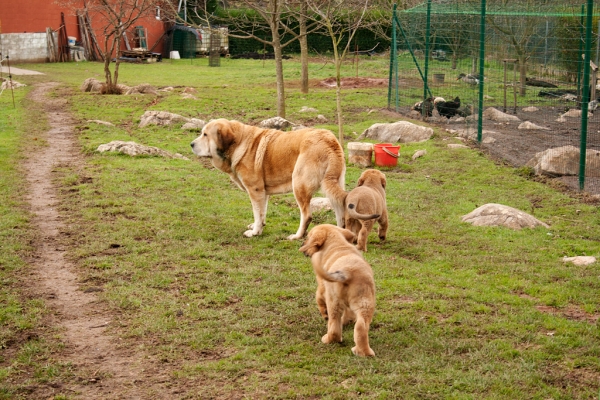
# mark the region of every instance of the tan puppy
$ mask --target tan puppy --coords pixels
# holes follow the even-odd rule
[[[353,232],[357,237],[357,248],[363,251],[367,251],[366,245],[368,236],[375,222],[379,223],[378,234],[381,241],[385,240],[388,227],[388,216],[386,204],[386,177],[381,171],[373,169],[367,169],[361,175],[357,183],[357,187],[350,191],[346,197],[345,220],[345,227]]]
[[[375,356],[374,351],[370,348],[368,335],[375,308],[375,287],[372,269],[355,246],[351,245],[356,235],[347,230],[330,224],[323,224],[315,227],[310,231],[305,242],[298,250],[311,258],[312,265],[315,272],[318,285],[316,293],[316,300],[320,313],[328,322],[327,334],[322,337],[322,343],[342,342],[342,326],[355,320],[354,335],[355,347],[351,348],[354,354],[360,356]]]
[[[287,132],[250,126],[233,120],[217,119],[209,122],[205,125],[200,136],[191,143],[193,151],[198,157],[210,157],[214,166],[229,175],[232,181],[249,194],[253,209],[254,221],[243,234],[247,237],[260,235],[266,222],[268,199],[270,195],[293,192],[301,214],[300,224],[296,233],[287,237],[291,240],[298,239],[303,237],[311,221],[310,201],[314,193],[321,188],[331,203],[336,215],[337,226],[344,226],[345,168],[344,152],[335,135],[328,130],[308,128]]]

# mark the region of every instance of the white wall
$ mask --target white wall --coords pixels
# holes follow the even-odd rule
[[[0,50],[2,54],[3,65],[6,65],[6,56],[9,56],[10,63],[39,62],[47,62],[49,57],[48,53],[46,33],[20,33],[0,34]]]

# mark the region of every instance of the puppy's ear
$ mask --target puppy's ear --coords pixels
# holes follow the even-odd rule
[[[381,177],[381,184],[384,189],[386,189],[387,180],[386,179],[385,175],[382,174]]]
[[[351,231],[347,229],[344,229],[341,231],[346,240],[351,244],[353,244],[356,238],[356,235]]]
[[[306,256],[310,257],[320,250],[324,243],[326,239],[326,232],[320,230],[315,231],[311,231],[308,236],[308,237],[303,246],[299,248],[299,251],[303,252]]]
[[[217,150],[220,154],[224,154],[235,141],[235,136],[233,133],[232,125],[229,121],[223,120],[216,124],[216,136],[215,141],[217,145]]]
[[[358,180],[357,183],[357,187],[362,186],[364,184],[365,180],[363,176],[364,175],[361,175]]]

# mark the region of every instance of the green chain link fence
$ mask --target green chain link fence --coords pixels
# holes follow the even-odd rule
[[[568,186],[600,195],[600,111],[594,113],[600,91],[596,89],[596,71],[598,63],[598,14],[590,0],[583,4],[566,4],[555,0],[511,2],[505,1],[429,1],[420,6],[402,11],[393,11],[388,107],[400,113],[439,122],[458,135],[476,140],[482,148],[517,167],[532,167],[536,172],[557,177]],[[460,107],[454,111],[453,99],[460,99]]]

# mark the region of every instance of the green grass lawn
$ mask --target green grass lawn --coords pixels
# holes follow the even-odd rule
[[[188,145],[198,134],[175,127],[136,127],[145,110],[162,110],[202,119],[223,117],[253,123],[276,115],[274,62],[223,59],[220,67],[208,67],[207,59],[168,61],[149,65],[121,64],[120,83],[176,87],[159,95],[107,96],[79,92],[78,87],[88,76],[102,80],[102,66],[97,63],[22,65],[47,74],[16,79],[31,85],[46,79],[63,83],[52,95],[65,97],[77,121],[77,135],[86,155],[83,170],[56,169],[56,183],[61,186],[62,214],[68,219],[68,254],[79,270],[83,287],[102,287],[99,297],[118,315],[109,331],[134,347],[154,353],[172,377],[173,386],[186,386],[189,398],[239,398],[516,399],[590,399],[598,397],[600,377],[600,263],[579,267],[562,262],[562,256],[600,255],[600,209],[489,159],[477,149],[447,149],[455,139],[440,130],[428,142],[402,144],[398,168],[386,169],[390,228],[383,244],[372,231],[365,257],[374,270],[378,301],[369,341],[377,356],[366,360],[352,355],[352,327],[345,328],[343,344],[326,346],[319,341],[327,328],[314,302],[315,280],[310,261],[298,251],[301,241],[286,241],[286,236],[296,231],[300,215],[292,195],[272,196],[263,235],[248,239],[241,235],[253,218],[248,196],[231,184],[227,175],[194,158]],[[62,381],[72,371],[55,361],[49,349],[60,345],[60,336],[47,335],[40,339],[22,339],[36,329],[44,306],[40,300],[28,301],[20,291],[19,271],[25,271],[30,232],[18,162],[35,123],[26,117],[33,110],[21,91],[14,111],[7,91],[0,98],[0,173],[1,301],[1,346],[8,356],[0,357],[0,392],[4,397],[19,396],[26,384]],[[301,106],[314,107],[331,121],[320,126],[336,131],[334,90],[314,87],[307,95],[298,90],[299,62],[285,61],[287,119],[313,126],[316,113],[299,113]],[[387,87],[344,90],[345,131],[350,141],[373,123],[395,121],[387,111]],[[461,217],[484,203],[500,203],[529,212],[550,225],[550,229],[481,228],[461,222]],[[97,145],[114,140],[130,140],[189,156],[191,160],[138,157],[96,152]],[[389,61],[365,58],[359,64],[359,76],[387,78]],[[334,76],[332,62],[310,64],[311,80]],[[353,188],[362,170],[349,164],[346,177],[347,189]],[[315,223],[336,223],[332,212],[317,212]],[[180,97],[183,87],[195,87],[197,101]],[[428,155],[413,161],[413,152],[425,148]],[[114,128],[86,121],[95,119],[113,122]],[[355,66],[346,64],[343,75],[354,76]],[[23,357],[33,343],[38,346],[29,359]]]

